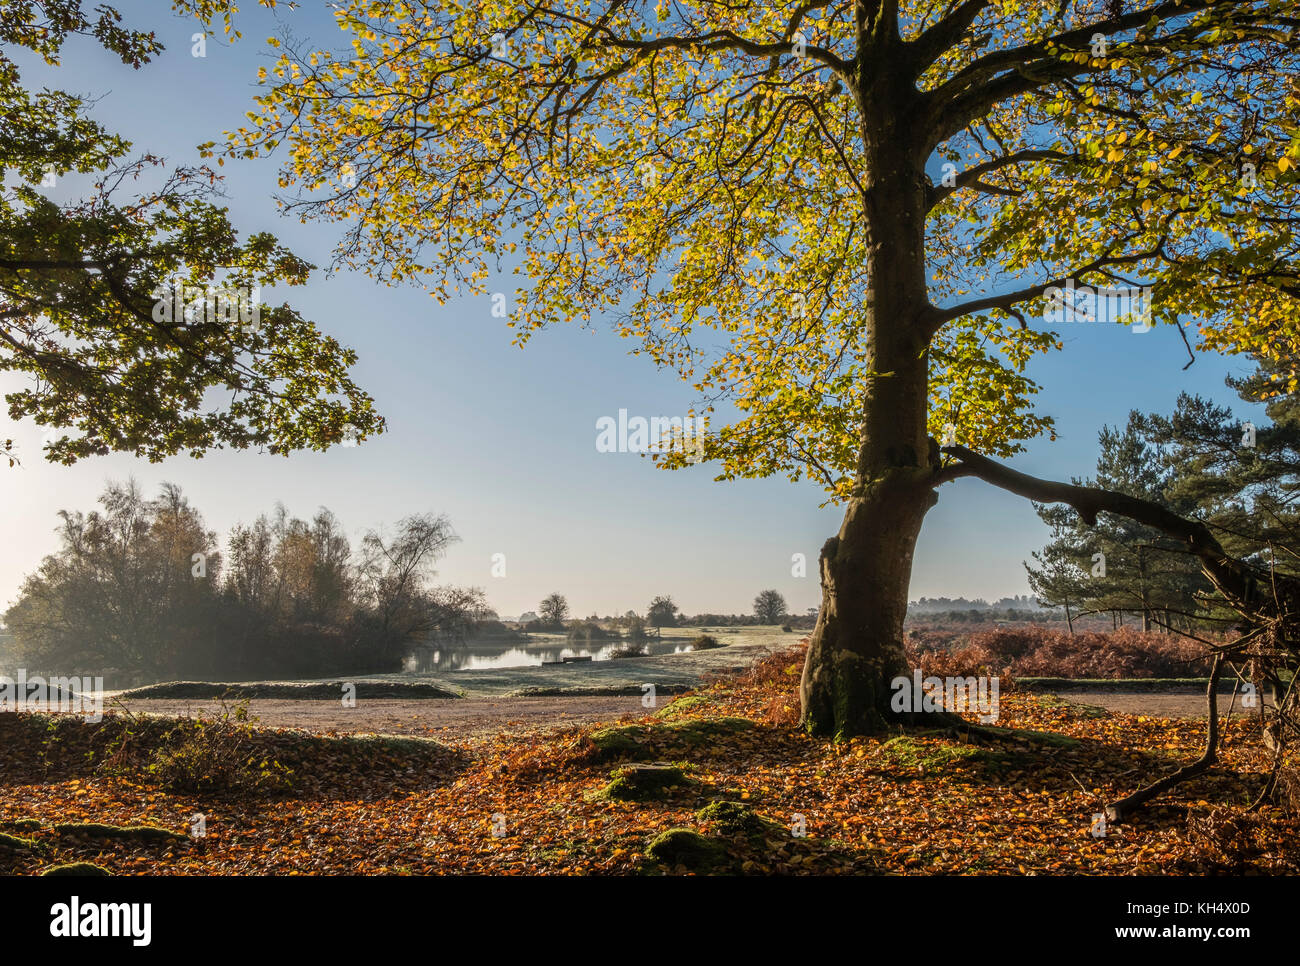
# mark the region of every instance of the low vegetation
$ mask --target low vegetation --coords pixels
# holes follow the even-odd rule
[[[1104,803],[1197,754],[1205,737],[1200,721],[1116,714],[1013,688],[1003,693],[995,743],[940,730],[832,743],[805,735],[794,720],[802,653],[795,648],[627,721],[546,731],[502,733],[449,747],[421,738],[316,735],[262,728],[235,709],[204,725],[110,713],[97,725],[73,716],[0,714],[0,742],[10,753],[0,793],[0,873],[33,874],[88,862],[112,874],[320,873],[750,874],[847,873],[1300,874],[1300,821],[1284,790],[1252,811],[1273,762],[1261,746],[1258,720],[1239,715],[1223,722],[1222,762],[1096,838],[1092,818]],[[277,761],[292,781],[247,787],[236,795],[194,783],[164,781],[152,764],[169,751],[191,744],[195,758],[221,758],[238,738],[236,761]],[[206,835],[192,835],[194,815],[204,816]]]
[[[913,665],[935,676],[992,674],[1013,677],[1047,677],[1109,679],[1130,678],[1183,678],[1207,676],[1212,662],[1204,645],[1175,635],[1122,628],[1117,631],[1076,633],[1031,625],[1023,627],[974,631],[964,630],[939,631],[910,628],[907,639],[908,656]]]

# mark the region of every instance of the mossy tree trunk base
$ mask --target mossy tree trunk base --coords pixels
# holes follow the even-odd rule
[[[812,734],[837,738],[885,733],[902,727],[945,727],[965,724],[959,716],[939,712],[895,711],[892,707],[896,679],[913,680],[902,641],[913,552],[925,513],[938,499],[927,479],[927,467],[900,467],[850,501],[840,533],[826,542],[821,554],[822,604],[801,681],[802,725]]]

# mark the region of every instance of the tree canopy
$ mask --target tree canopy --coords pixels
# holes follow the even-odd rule
[[[843,737],[904,725],[890,702],[890,680],[908,670],[902,639],[915,542],[940,485],[965,475],[1087,509],[1122,505],[1178,541],[1203,534],[1123,494],[1101,495],[1001,471],[990,458],[1011,456],[1053,423],[1034,409],[1029,360],[1063,343],[1058,328],[1081,321],[1176,327],[1199,347],[1291,359],[1297,324],[1296,165],[1300,160],[1300,20],[1285,0],[757,0],[546,0],[526,3],[344,0],[335,16],[351,47],[338,51],[285,42],[245,129],[227,134],[226,155],[253,157],[280,151],[286,210],[345,227],[335,258],[386,281],[425,284],[440,299],[460,289],[483,293],[498,267],[521,275],[511,320],[520,341],[550,323],[610,321],[635,348],[697,387],[708,410],[729,402],[739,418],[710,428],[702,449],[721,478],[807,474],[847,506],[840,530],[821,550],[822,604],[800,687],[806,728]],[[1203,547],[1202,560],[1234,594],[1248,577]],[[1279,386],[1294,392],[1297,373],[1277,371]],[[665,453],[664,466],[686,466],[686,453]]]
[[[779,624],[784,618],[787,611],[787,605],[783,596],[777,590],[769,589],[760,592],[754,600],[754,611],[761,624]]]
[[[261,287],[304,284],[313,268],[262,231],[241,239],[218,199],[221,178],[208,166],[171,166],[153,154],[132,155],[132,145],[91,119],[85,99],[60,90],[28,90],[13,59],[0,51],[0,105],[5,121],[0,140],[0,165],[7,186],[0,198],[0,370],[26,374],[27,385],[6,395],[10,417],[70,430],[46,445],[45,458],[64,463],[117,449],[156,460],[183,451],[197,456],[216,446],[261,447],[278,454],[380,432],[384,422],[348,373],[357,356],[287,305],[261,305]],[[89,37],[137,69],[164,49],[153,31],[124,28],[117,10],[102,4],[89,13],[79,0],[28,0],[6,4],[0,15],[0,42],[7,50],[25,48],[57,67],[69,42]],[[205,18],[233,13],[233,5],[212,0],[179,0],[173,9]],[[43,191],[65,177],[87,187],[78,200],[56,204]],[[13,463],[17,455],[12,440],[0,440],[0,451]]]
[[[13,635],[12,652],[31,667],[108,668],[152,679],[186,677],[307,676],[401,670],[404,659],[424,643],[460,640],[487,615],[481,588],[430,585],[432,566],[457,539],[445,516],[417,515],[398,521],[391,536],[368,530],[355,556],[342,522],[322,506],[309,521],[292,516],[282,504],[250,524],[232,527],[223,556],[217,534],[206,529],[202,515],[173,484],[163,484],[157,498],[148,500],[134,481],[108,484],[99,500],[100,510],[60,512],[59,548],[26,577],[15,602],[0,614]]]
[[[724,477],[808,473],[839,498],[852,491],[864,401],[873,375],[870,265],[880,244],[923,246],[928,303],[913,324],[930,351],[930,431],[990,455],[1008,455],[1053,424],[1030,407],[1037,387],[1023,371],[1031,356],[1062,344],[1040,319],[1056,286],[1151,287],[1151,324],[1198,324],[1203,347],[1231,351],[1294,340],[1297,127],[1296,16],[1282,0],[1197,0],[1143,4],[1030,0],[701,3],[562,0],[534,4],[351,0],[335,14],[352,47],[340,53],[285,44],[247,128],[233,135],[227,151],[252,156],[283,147],[287,208],[305,217],[347,224],[338,259],[390,281],[417,279],[445,299],[459,283],[481,292],[494,264],[511,264],[526,277],[512,321],[521,340],[551,321],[608,317],[658,363],[675,369],[711,400],[730,399],[742,418],[713,432],[705,450]],[[884,237],[880,223],[892,215],[875,191],[899,171],[881,170],[887,141],[925,168],[922,238]]]

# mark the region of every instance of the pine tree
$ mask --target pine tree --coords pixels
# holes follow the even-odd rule
[[[1052,527],[1052,540],[1041,550],[1030,554],[1042,566],[1036,569],[1025,563],[1030,585],[1041,605],[1064,607],[1070,634],[1074,634],[1072,606],[1076,613],[1087,596],[1088,571],[1079,563],[1086,556],[1080,546],[1080,536],[1074,511],[1062,506],[1034,504],[1036,512]]]
[[[1231,410],[1197,396],[1180,395],[1174,415],[1168,418],[1155,415],[1144,417],[1144,430],[1153,441],[1167,450],[1169,464],[1180,468],[1170,493],[1180,503],[1194,507],[1197,514],[1208,522],[1227,551],[1260,567],[1294,575],[1300,574],[1300,437],[1300,400],[1277,389],[1285,375],[1295,367],[1295,360],[1280,362],[1262,359],[1256,372],[1246,377],[1226,380],[1244,402],[1265,405],[1266,420],[1251,421],[1237,418]]]
[[[1062,506],[1035,506],[1040,516],[1052,529],[1053,538],[1035,558],[1043,565],[1038,569],[1028,568],[1032,587],[1045,599],[1059,604],[1064,596],[1085,603],[1090,612],[1140,613],[1144,632],[1159,623],[1167,627],[1175,614],[1186,624],[1197,616],[1198,594],[1210,590],[1196,563],[1178,544],[1157,531],[1126,518],[1104,514],[1093,527],[1085,527],[1074,510]],[[1145,417],[1133,411],[1124,430],[1106,426],[1099,433],[1100,452],[1095,481],[1073,481],[1078,485],[1092,485],[1153,502],[1185,516],[1196,508],[1186,497],[1170,497],[1175,483],[1180,479],[1176,464],[1145,434]]]

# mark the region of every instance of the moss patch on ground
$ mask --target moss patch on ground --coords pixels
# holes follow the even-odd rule
[[[39,874],[43,876],[108,876],[112,874],[107,870],[90,862],[76,862],[50,867]]]
[[[8,849],[17,851],[41,850],[42,844],[35,840],[12,835],[5,833],[0,833],[0,848]]]
[[[622,758],[641,760],[664,756],[665,750],[676,748],[693,749],[713,741],[755,729],[757,725],[749,719],[730,717],[709,719],[691,719],[670,722],[612,727],[598,730],[590,735],[593,761],[607,761]]]
[[[903,735],[884,742],[876,754],[881,763],[895,767],[923,769],[927,771],[943,769],[956,763],[999,765],[1005,761],[1005,755],[972,745]]]
[[[646,856],[655,862],[672,867],[680,866],[693,871],[708,869],[724,860],[727,854],[724,844],[690,829],[674,828],[660,833],[647,845]]]
[[[655,713],[654,718],[670,721],[679,720],[690,714],[706,713],[715,702],[706,694],[695,694],[677,698],[665,707]]]
[[[743,803],[723,800],[714,802],[699,810],[695,816],[697,820],[711,827],[721,835],[750,837],[758,835],[785,832],[784,828],[776,823],[760,815],[750,806]]]
[[[623,801],[642,801],[661,797],[672,790],[693,784],[680,767],[671,765],[657,765],[637,764],[615,769],[611,774],[611,781],[597,792],[593,797]]]
[[[1042,707],[1062,710],[1069,714],[1079,717],[1094,718],[1106,718],[1111,716],[1112,712],[1104,707],[1065,700],[1054,694],[1048,693],[1036,698]]]
[[[131,826],[118,826],[96,823],[61,823],[53,826],[55,832],[60,835],[77,836],[96,838],[123,838],[144,841],[158,841],[185,842],[189,841],[189,835],[154,826],[145,825]]]

